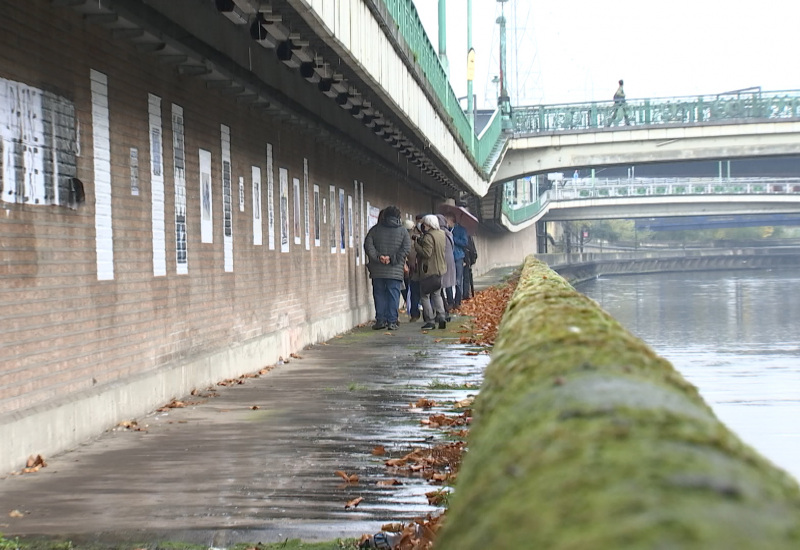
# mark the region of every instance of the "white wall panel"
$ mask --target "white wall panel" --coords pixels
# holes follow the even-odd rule
[[[111,184],[109,124],[108,88],[106,75],[92,69],[90,73],[91,87],[93,141],[94,169],[95,213],[97,267],[97,280],[114,280],[114,270],[111,195],[112,191]]]

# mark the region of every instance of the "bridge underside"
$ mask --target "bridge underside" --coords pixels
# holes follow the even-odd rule
[[[493,187],[508,181],[531,175],[580,168],[673,162],[680,161],[725,159],[748,157],[795,155],[800,149],[800,121],[733,123],[687,127],[632,128],[624,130],[601,130],[590,133],[555,134],[513,138],[492,183]]]

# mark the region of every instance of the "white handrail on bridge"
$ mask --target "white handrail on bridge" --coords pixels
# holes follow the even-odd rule
[[[540,201],[545,195],[551,200],[576,200],[590,198],[629,197],[657,195],[728,194],[800,193],[800,177],[769,178],[763,177],[739,178],[705,178],[701,177],[681,178],[572,178],[553,182],[553,188],[539,196]],[[537,201],[507,202],[510,209],[515,210],[529,206]]]

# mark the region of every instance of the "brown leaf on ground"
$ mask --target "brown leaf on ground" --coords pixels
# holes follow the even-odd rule
[[[249,408],[252,410],[258,410],[261,408],[257,405],[254,405]]]
[[[343,471],[338,470],[333,473],[342,478],[345,482],[350,483],[357,483],[359,480],[359,476],[356,474],[352,474],[350,475]]]
[[[433,340],[434,343],[438,343],[442,342],[442,339],[440,338],[438,338]]]
[[[46,465],[45,461],[41,454],[32,455],[27,459],[26,464],[26,468],[34,468],[45,467]]]
[[[376,482],[376,485],[381,486],[390,486],[403,485],[401,484],[403,483],[396,479],[392,478],[393,479],[384,480],[380,480]]]
[[[471,407],[474,401],[474,397],[467,397],[467,398],[457,401],[454,403],[454,407],[457,408],[464,408]]]
[[[15,509],[8,513],[9,517],[14,518],[19,518],[24,517],[24,513],[20,512],[20,511]]]
[[[384,446],[382,445],[378,445],[372,449],[371,454],[375,456],[381,456],[386,454],[386,451]]]
[[[466,315],[473,317],[472,329],[473,335],[469,342],[461,343],[474,343],[484,345],[493,345],[497,334],[499,324],[508,302],[516,287],[518,278],[514,278],[501,285],[491,287],[476,293],[474,297],[462,303],[461,312]]]
[[[147,426],[145,425],[144,427],[140,426],[136,420],[126,420],[128,421],[123,421],[118,424],[119,427],[126,429],[130,431],[147,431]]]
[[[297,359],[302,359],[302,356],[299,355],[295,353],[291,353],[290,356],[291,357]]]
[[[364,499],[363,497],[358,497],[349,501],[345,504],[345,509],[353,509],[357,507]]]
[[[438,506],[446,502],[448,492],[440,489],[435,491],[425,493],[430,505],[434,506]]]
[[[417,402],[411,405],[412,408],[417,408],[428,409],[436,406],[436,402],[431,399],[421,398],[417,400]]]

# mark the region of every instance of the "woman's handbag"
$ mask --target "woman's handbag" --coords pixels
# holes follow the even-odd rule
[[[420,292],[422,296],[430,294],[441,289],[442,287],[442,279],[441,275],[431,275],[420,279]]]

